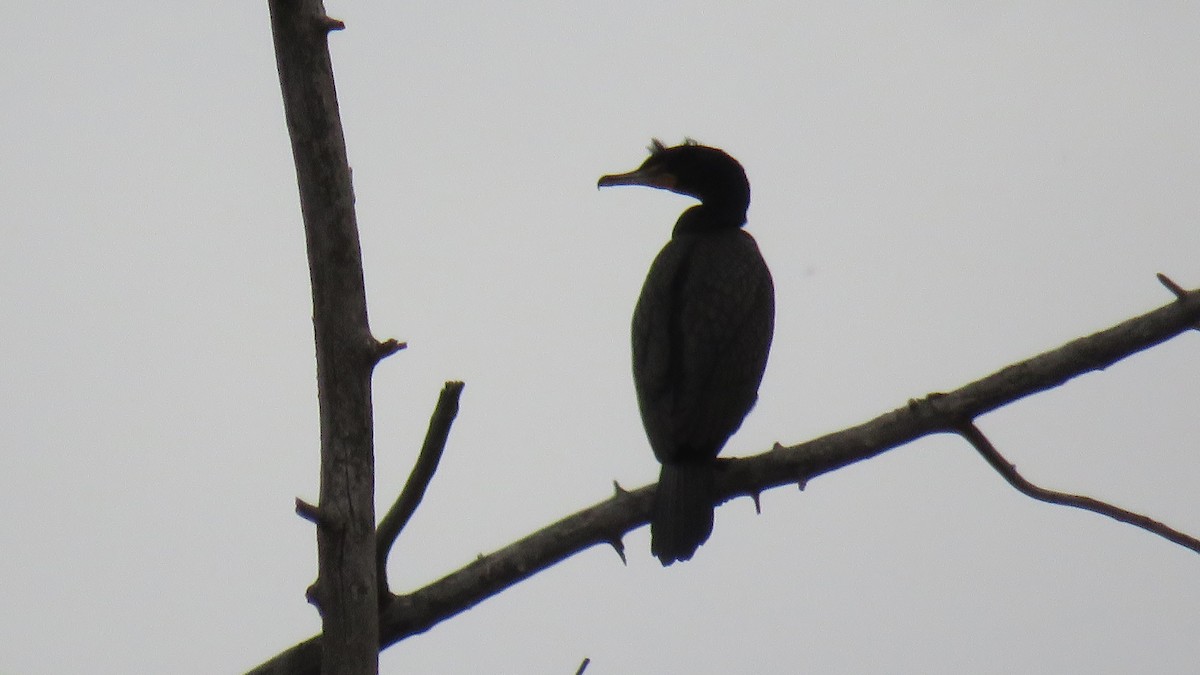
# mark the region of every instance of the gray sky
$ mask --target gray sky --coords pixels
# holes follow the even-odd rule
[[[612,480],[638,487],[658,475],[636,413],[628,362],[628,320],[646,269],[688,199],[646,189],[595,191],[599,174],[636,167],[652,134],[673,143],[687,136],[724,148],[746,165],[754,192],[749,224],[776,276],[777,336],[758,406],[724,454],[751,454],[854,424],[931,391],[946,390],[1169,301],[1153,273],[1200,285],[1200,8],[1193,3],[1033,2],[924,3],[330,3],[348,26],[332,43],[357,198],[374,332],[411,343],[376,371],[379,502],[385,506],[403,483],[442,380],[465,379],[463,408],[437,479],[392,559],[392,584],[413,589],[610,493]],[[319,630],[302,592],[316,575],[313,527],[292,514],[293,497],[317,497],[317,421],[307,265],[265,3],[77,3],[19,0],[6,7],[7,36],[1,45],[0,308],[0,457],[0,673],[236,673]],[[590,673],[1190,673],[1200,657],[1200,560],[1192,552],[1098,516],[1035,503],[1015,493],[958,439],[929,438],[793,489],[766,493],[761,517],[745,499],[718,510],[715,533],[693,561],[664,570],[649,554],[645,528],[627,537],[628,567],[608,549],[592,549],[383,654],[383,673],[571,673],[587,655]],[[1198,534],[1200,336],[1192,335],[981,419],[980,425],[1031,481],[1112,501]]]

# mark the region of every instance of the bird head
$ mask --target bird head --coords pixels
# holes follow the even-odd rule
[[[597,187],[628,185],[637,185],[663,189],[698,199],[706,206],[742,211],[743,215],[749,204],[750,190],[744,169],[736,160],[720,149],[702,145],[690,139],[677,146],[667,147],[655,138],[649,147],[650,155],[637,169],[626,173],[606,175],[599,179]]]

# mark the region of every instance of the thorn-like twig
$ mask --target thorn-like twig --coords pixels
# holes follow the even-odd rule
[[[1175,282],[1163,273],[1157,273],[1156,276],[1160,283],[1176,296],[1177,300],[1184,301],[1188,295],[1188,291]],[[1192,329],[1200,332],[1200,321],[1192,325]]]
[[[406,348],[408,343],[390,339],[380,342],[376,342],[374,360],[376,364],[386,358]]]
[[[299,498],[295,498],[295,512],[302,518],[311,522],[320,527],[325,525],[323,514],[318,507]]]
[[[629,491],[625,489],[615,480],[613,480],[614,497],[618,497],[620,496],[629,494]]]
[[[416,462],[403,489],[390,509],[380,522],[376,530],[377,586],[381,603],[390,597],[386,573],[386,563],[393,544],[416,510],[436,470],[445,447],[450,429],[459,409],[459,399],[465,383],[458,381],[450,381],[445,383],[431,418],[427,433]]]
[[[1015,466],[1006,460],[976,426],[968,421],[959,425],[956,431],[965,438],[1006,481],[1021,493],[1040,501],[1088,510],[1143,529],[1196,552],[1200,553],[1200,540],[1178,531],[1150,518],[1086,496],[1075,495],[1049,490],[1030,483],[1017,472]]]
[[[585,657],[574,675],[582,675],[590,663],[590,658]]]
[[[315,582],[307,587],[305,591],[305,597],[307,602],[317,609],[318,613],[322,613],[321,608],[321,604],[318,597],[318,584]]]
[[[620,537],[615,537],[608,542],[620,558],[624,566],[628,566],[628,564],[623,541]]]
[[[322,15],[317,20],[320,27],[327,32],[330,32],[345,29],[345,23],[341,20],[330,17],[326,15]]]
[[[761,492],[755,491],[750,495],[753,501],[756,513],[756,515],[761,515],[762,511],[761,506]]]
[[[1163,273],[1157,273],[1156,276],[1159,282],[1170,291],[1179,299],[1184,299],[1187,295],[1187,291]]]

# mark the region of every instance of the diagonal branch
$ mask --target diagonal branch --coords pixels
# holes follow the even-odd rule
[[[958,431],[1010,485],[1023,494],[1040,501],[1088,510],[1144,529],[1200,554],[1200,540],[1172,528],[1150,518],[1086,496],[1076,495],[1045,489],[1031,483],[1017,472],[1015,466],[1007,461],[981,431],[975,425],[968,422],[962,425]]]
[[[395,502],[380,522],[376,531],[376,556],[378,587],[381,601],[390,597],[386,568],[386,563],[394,542],[415,512],[436,470],[445,447],[451,426],[458,412],[459,399],[465,383],[459,381],[445,382],[431,418],[427,433],[415,464],[405,485]]]
[[[805,482],[816,476],[874,456],[927,435],[958,431],[961,420],[972,419],[1015,401],[1058,386],[1079,375],[1102,369],[1190,329],[1200,318],[1200,290],[1187,291],[1170,304],[1006,368],[949,393],[929,395],[869,421],[792,447],[779,446],[763,455],[723,461],[717,488],[722,501],[741,496],[752,496],[772,487]],[[468,565],[412,593],[393,597],[381,614],[381,647],[386,647],[468,609],[528,577],[592,546],[618,541],[623,534],[648,522],[654,489],[653,485],[627,492],[619,491],[610,499],[584,509]],[[284,674],[319,673],[319,636],[296,645],[251,672]]]

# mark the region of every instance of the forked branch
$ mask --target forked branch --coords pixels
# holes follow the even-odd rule
[[[962,420],[972,420],[1009,403],[1063,384],[1076,376],[1102,369],[1191,329],[1200,319],[1200,290],[1184,291],[1170,304],[1006,368],[956,390],[916,400],[865,423],[794,446],[779,446],[763,455],[724,461],[717,483],[722,501],[741,496],[752,496],[772,487],[803,483],[816,476],[874,456],[924,436],[937,433],[962,433]],[[654,489],[652,485],[629,491],[619,490],[613,497],[567,517],[496,552],[482,556],[461,569],[412,593],[393,596],[380,615],[381,648],[420,632],[589,547],[619,542],[623,534],[648,522]],[[251,672],[258,673],[319,673],[320,636],[298,644]]]

